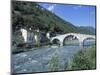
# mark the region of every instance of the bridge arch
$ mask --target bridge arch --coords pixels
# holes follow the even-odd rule
[[[70,41],[69,40],[71,41],[72,40],[77,40],[78,41],[78,45],[80,40],[79,37],[77,35],[73,34],[68,34],[70,35],[66,35],[63,40],[63,47],[65,44],[66,40]]]
[[[51,39],[52,44],[56,38],[56,40],[59,40],[60,46],[64,46],[64,45],[66,38],[70,37],[71,35],[72,39],[78,39],[76,40],[80,41],[80,38],[77,34],[73,33],[67,33],[69,34],[65,34],[63,35],[57,36]]]
[[[72,40],[75,39],[79,40],[78,41],[79,46],[82,48],[84,44],[83,44],[85,40],[90,39],[95,39],[95,36],[93,35],[80,34],[76,33],[69,33],[67,34],[59,35],[51,38],[51,42],[54,42],[52,41],[56,39],[59,40],[60,46],[64,46],[65,39],[69,37],[70,36],[72,36]]]
[[[62,42],[58,39],[56,38],[52,40],[52,43],[55,44],[60,45],[60,42]]]
[[[87,37],[83,39],[83,48],[84,46],[86,41],[89,40],[94,40],[95,42],[95,38],[93,37]]]

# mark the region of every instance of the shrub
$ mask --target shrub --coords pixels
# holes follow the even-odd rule
[[[56,52],[53,54],[51,59],[48,64],[48,70],[51,71],[58,71],[60,69],[59,56],[58,51],[54,51]]]
[[[96,67],[96,53],[95,46],[92,46],[91,48],[84,50],[79,51],[79,52],[72,57],[72,60],[69,64],[69,65],[68,69],[71,70],[82,70],[95,69]]]

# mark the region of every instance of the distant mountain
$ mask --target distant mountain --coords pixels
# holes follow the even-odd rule
[[[96,32],[96,29],[92,27],[86,26],[81,26],[77,28],[79,29],[78,30],[80,33],[87,34],[95,35],[96,34],[95,30]]]
[[[12,28],[13,32],[15,32],[21,28],[24,28],[28,30],[30,27],[32,30],[39,29],[41,31],[47,32],[49,31],[54,34],[61,34],[73,32],[74,33],[80,33],[91,34],[95,34],[95,29],[94,29],[91,27],[77,27],[73,25],[73,24],[69,22],[64,20],[55,14],[40,6],[39,4],[32,2],[16,1],[12,1]]]

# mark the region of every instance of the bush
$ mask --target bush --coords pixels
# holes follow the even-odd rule
[[[82,70],[95,69],[96,67],[96,54],[95,45],[90,48],[85,50],[83,50],[79,51],[78,53],[73,56],[72,60],[69,64],[69,65],[68,69],[71,70]]]
[[[56,51],[52,56],[52,57],[48,64],[48,70],[51,71],[58,71],[60,69],[59,56],[58,51]]]

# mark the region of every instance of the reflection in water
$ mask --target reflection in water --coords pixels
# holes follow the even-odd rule
[[[67,46],[79,46],[79,41],[77,40],[65,40],[64,45]],[[83,43],[83,45],[85,48],[90,46],[94,44],[95,44],[95,40],[91,39],[89,40],[85,40]]]
[[[84,42],[84,46],[86,46],[90,45],[90,46],[94,44],[95,44],[95,40],[85,40]]]
[[[77,40],[65,40],[64,45],[67,46],[78,46],[79,45],[79,41]]]

